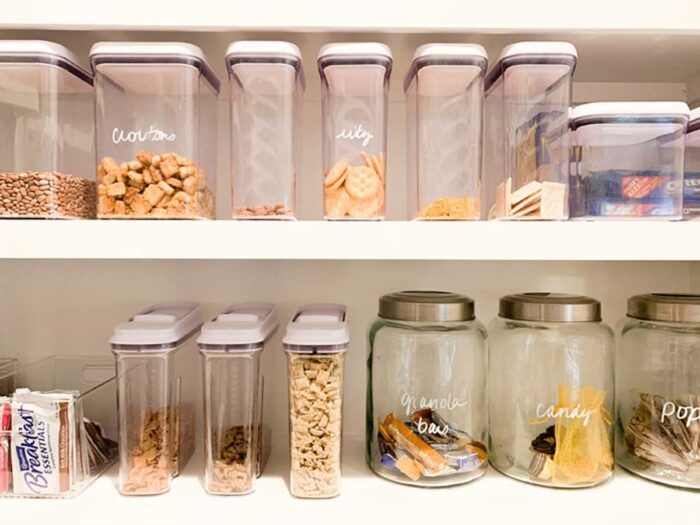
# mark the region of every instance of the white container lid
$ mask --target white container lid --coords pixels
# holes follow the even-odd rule
[[[700,120],[700,107],[699,107],[692,109],[689,114],[689,124],[694,124],[697,122],[696,121]]]
[[[346,306],[338,304],[309,304],[300,307],[287,326],[287,330],[283,340],[284,350],[300,352],[324,351],[315,347],[337,347],[349,344],[349,330],[347,322]],[[329,352],[343,351],[345,349],[333,348]]]
[[[202,324],[202,316],[199,304],[192,302],[171,302],[153,305],[134,315],[131,319],[116,326],[110,342],[113,346],[123,350],[129,350],[121,347],[135,346],[134,350],[143,345],[168,345],[175,346],[195,332]]]
[[[275,305],[267,303],[238,303],[230,306],[215,318],[205,323],[202,328],[201,333],[196,342],[200,345],[234,346],[261,345],[272,336],[279,326]]]
[[[303,69],[301,52],[295,44],[284,41],[257,41],[247,40],[234,42],[228,46],[226,54],[226,62],[228,67],[232,68],[236,63],[280,64],[292,66],[296,71],[303,89],[305,85],[305,81]]]
[[[356,43],[332,43],[324,45],[319,52],[318,59],[319,66],[322,67],[336,63],[353,64],[373,63],[386,64],[390,69],[393,59],[390,48],[386,45],[382,43],[372,42],[358,42]]]
[[[92,75],[89,70],[81,65],[76,55],[64,46],[53,42],[41,40],[0,40],[0,62],[24,62],[53,64],[66,70],[87,83],[92,84]]]
[[[598,102],[580,105],[574,108],[570,112],[570,118],[572,122],[599,118],[604,119],[620,116],[629,117],[633,117],[637,116],[644,117],[652,116],[689,118],[690,112],[687,104],[683,102],[659,102],[654,101],[650,102]]]
[[[484,47],[477,44],[448,44],[434,43],[420,46],[416,50],[410,67],[404,82],[404,91],[407,91],[411,83],[421,68],[428,66],[478,66],[485,72],[488,62],[488,56]],[[447,79],[438,79],[436,88],[431,91],[450,91],[449,86],[445,86]],[[469,76],[466,82],[470,82],[473,76]],[[440,90],[440,86],[448,88]],[[459,90],[464,86],[458,86]]]

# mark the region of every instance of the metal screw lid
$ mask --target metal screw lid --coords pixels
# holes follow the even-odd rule
[[[655,321],[687,323],[700,323],[700,294],[653,293],[632,296],[628,301],[627,315],[632,318]]]
[[[556,293],[523,293],[509,295],[502,297],[499,303],[499,315],[504,318],[515,320],[542,322],[601,322],[601,306],[599,301],[593,298],[579,295]]]
[[[382,296],[379,301],[379,316],[383,318],[405,321],[424,322],[443,322],[470,321],[475,319],[475,309],[474,300],[466,296],[449,292],[433,291],[403,291]]]

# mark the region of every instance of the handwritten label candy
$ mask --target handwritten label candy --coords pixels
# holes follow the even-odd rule
[[[407,416],[416,411],[422,409],[430,409],[434,411],[450,411],[460,407],[466,406],[469,402],[463,402],[458,399],[453,397],[450,392],[446,398],[430,398],[422,397],[418,398],[406,392],[402,395],[401,404],[404,409]],[[417,424],[418,432],[422,434],[439,434],[445,436],[449,432],[449,425],[439,425],[420,419]]]
[[[693,423],[700,420],[700,407],[690,406],[676,406],[674,402],[668,401],[663,404],[660,423],[664,423],[667,418],[674,415],[677,419],[682,421],[685,420],[685,427],[690,428]]]
[[[362,124],[359,124],[353,128],[348,129],[344,128],[338,133],[335,136],[336,139],[360,140],[363,147],[365,147],[371,142],[374,137],[374,135],[363,127]]]
[[[112,133],[112,140],[114,144],[119,144],[125,142],[133,143],[138,142],[161,142],[166,141],[171,142],[176,139],[176,133],[169,133],[162,130],[158,129],[151,125],[148,130],[139,130],[125,131],[115,127]]]
[[[547,407],[542,403],[538,403],[536,410],[536,417],[540,419],[554,419],[558,418],[577,419],[583,419],[583,426],[587,425],[591,416],[597,412],[597,409],[586,409],[580,403],[571,409],[554,405]],[[539,421],[535,423],[541,423]]]

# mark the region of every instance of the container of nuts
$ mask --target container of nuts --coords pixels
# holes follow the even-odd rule
[[[200,307],[195,303],[162,303],[150,307],[133,316],[129,321],[117,325],[110,341],[117,369],[119,432],[119,473],[118,490],[125,495],[153,495],[168,492],[174,477],[178,476],[194,451],[195,403],[197,389],[196,358],[193,346],[202,321]]]
[[[289,410],[290,414],[290,490],[293,496],[304,498],[331,498],[340,493],[341,468],[342,388],[344,365],[344,356],[349,344],[349,334],[345,306],[330,304],[313,304],[300,307],[288,326],[283,345],[288,361]]]
[[[95,216],[95,185],[91,176],[94,159],[94,134],[93,75],[81,66],[74,55],[63,46],[49,42],[33,40],[0,40],[0,159],[0,218],[28,218],[89,219]]]
[[[198,47],[182,43],[103,42],[95,44],[91,49],[90,58],[95,80],[97,151],[97,217],[105,219],[158,219],[215,219],[215,192],[217,117],[217,98],[221,84]]]

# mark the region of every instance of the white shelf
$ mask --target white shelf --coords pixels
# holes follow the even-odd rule
[[[699,222],[657,222],[643,221],[522,223],[488,222],[334,222],[312,221],[287,222],[263,221],[75,221],[0,220],[0,259],[205,259],[388,260],[616,260],[700,261]]]
[[[285,437],[275,440],[277,448],[254,494],[238,497],[216,497],[206,495],[200,481],[201,462],[192,460],[182,477],[175,479],[170,493],[154,497],[123,497],[118,494],[114,485],[115,468],[73,500],[2,500],[2,523],[49,523],[53,525],[136,524],[164,524],[233,523],[250,524],[295,523],[353,525],[365,523],[420,524],[453,523],[516,523],[520,525],[538,525],[559,520],[568,525],[693,522],[692,510],[697,504],[697,493],[669,488],[636,478],[619,469],[612,480],[596,488],[577,490],[552,490],[512,480],[491,469],[485,477],[471,483],[446,489],[419,489],[388,482],[372,474],[363,462],[364,444],[360,439],[345,440],[341,496],[328,500],[305,500],[293,498],[287,488],[288,465]]]

